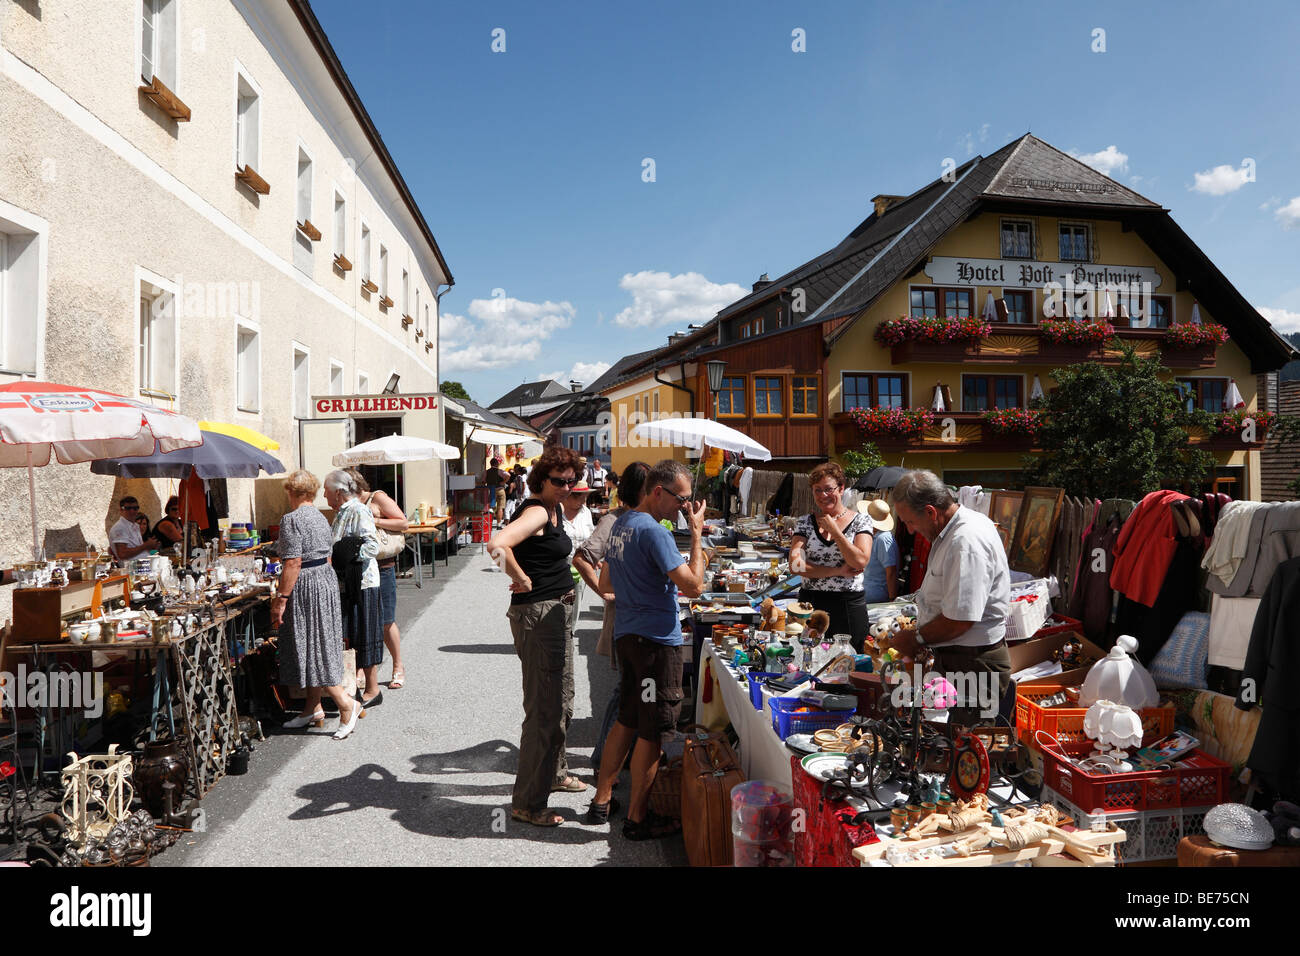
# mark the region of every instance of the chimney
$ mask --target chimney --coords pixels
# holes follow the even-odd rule
[[[686,333],[681,331],[677,331],[668,335],[668,343],[670,346],[686,336]]]
[[[772,282],[769,277],[768,273],[764,273],[753,283],[751,291],[755,292],[772,284]]]
[[[583,387],[582,383],[571,379],[569,383],[571,392],[576,393],[580,393]]]
[[[877,217],[882,216],[888,207],[907,197],[896,195],[884,194],[880,194],[872,198],[874,206],[874,212]]]

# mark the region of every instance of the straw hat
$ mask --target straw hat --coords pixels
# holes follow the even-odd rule
[[[890,532],[895,528],[895,519],[888,504],[882,499],[872,499],[857,502],[857,510],[869,518],[875,530]]]
[[[587,493],[592,490],[584,478],[580,478],[577,484],[570,489],[570,494],[578,494]]]

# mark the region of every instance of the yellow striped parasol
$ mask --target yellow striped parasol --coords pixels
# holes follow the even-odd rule
[[[254,430],[241,425],[230,423],[206,421],[198,422],[201,431],[221,434],[232,437],[265,451],[274,451],[280,449],[280,444],[274,440]]]

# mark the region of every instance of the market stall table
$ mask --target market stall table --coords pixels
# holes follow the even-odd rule
[[[421,546],[421,536],[425,534],[434,535],[431,542],[430,566],[432,570],[431,578],[436,579],[436,545],[438,532],[446,528],[450,519],[446,515],[429,519],[417,525],[410,525],[404,533],[413,539],[410,544],[414,553],[414,580],[417,587],[422,587],[423,575],[423,568]],[[450,542],[447,538],[447,549],[445,553],[445,563],[449,565]]]

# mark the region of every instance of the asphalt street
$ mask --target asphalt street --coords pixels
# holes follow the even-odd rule
[[[558,829],[537,828],[508,818],[522,717],[521,675],[505,616],[508,599],[506,578],[476,546],[455,556],[418,590],[409,579],[399,581],[399,625],[402,629],[406,687],[384,693],[383,703],[369,710],[350,739],[339,742],[330,739],[338,721],[329,718],[323,728],[276,734],[257,746],[247,775],[224,777],[202,802],[205,830],[188,836],[151,862],[156,866],[235,866],[308,865],[346,860],[364,865],[519,866],[673,865],[686,863],[681,838],[633,843],[621,837],[622,813],[605,826],[591,827],[581,821],[595,784],[590,758],[600,723],[590,704],[594,696],[601,712],[615,680],[607,659],[594,653],[602,613],[590,599],[577,627],[576,700],[568,744],[570,771],[592,786],[585,794],[552,793],[551,805],[567,819]],[[379,677],[386,684],[392,667],[386,658]]]

